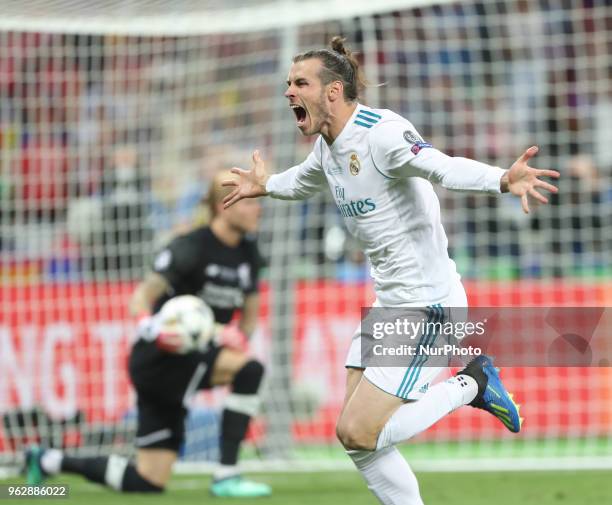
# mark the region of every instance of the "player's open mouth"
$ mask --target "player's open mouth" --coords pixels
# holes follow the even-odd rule
[[[296,119],[298,127],[304,125],[306,120],[307,114],[306,110],[302,107],[296,104],[291,104],[290,106],[296,117]]]

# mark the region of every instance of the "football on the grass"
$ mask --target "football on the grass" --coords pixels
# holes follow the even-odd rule
[[[201,298],[191,295],[182,295],[171,298],[163,305],[160,311],[162,326],[162,331],[170,332],[179,334],[183,339],[181,347],[181,352],[187,352],[197,349],[203,349],[207,346],[214,335],[215,329],[215,318],[212,310]]]

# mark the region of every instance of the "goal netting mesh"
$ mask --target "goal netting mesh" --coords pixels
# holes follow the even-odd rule
[[[407,117],[427,140],[443,151],[506,167],[531,143],[541,147],[534,165],[562,172],[559,196],[527,217],[516,200],[438,191],[450,249],[464,279],[471,304],[482,306],[607,306],[612,299],[610,255],[612,236],[612,8],[607,0],[383,1],[253,1],[163,1],[0,0],[0,315],[0,466],[16,466],[26,444],[36,442],[81,454],[133,451],[135,404],[125,365],[134,326],[125,309],[131,291],[150,263],[153,252],[178,233],[205,219],[199,204],[213,174],[221,168],[250,165],[251,150],[259,147],[272,170],[284,169],[306,158],[313,139],[300,138],[282,92],[292,54],[323,45],[335,34],[343,34],[359,55],[370,83],[365,103],[391,109]],[[333,429],[344,394],[344,361],[350,337],[360,318],[360,307],[373,301],[366,260],[345,232],[331,195],[322,194],[304,203],[266,201],[259,245],[267,262],[263,277],[261,318],[249,348],[268,365],[263,412],[254,424],[243,455],[256,468],[291,459],[293,468],[317,468],[345,463]],[[470,457],[470,468],[567,466],[610,464],[612,457],[612,370],[606,367],[514,367],[503,370],[503,378],[523,404],[524,434],[510,437],[492,417],[465,407],[406,445],[409,459],[416,469],[441,468]],[[218,410],[225,392],[221,390],[199,396],[189,418],[183,462],[205,463],[218,457]]]

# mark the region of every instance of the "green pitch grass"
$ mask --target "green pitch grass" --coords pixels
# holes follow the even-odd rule
[[[378,503],[369,493],[357,472],[332,472],[322,473],[261,474],[256,477],[274,487],[273,497],[250,500],[214,499],[208,496],[209,476],[175,476],[166,494],[155,496],[118,494],[76,478],[63,476],[48,483],[65,484],[70,485],[70,496],[65,499],[22,499],[0,500],[0,503],[14,503],[38,505],[44,502],[74,504],[99,505],[106,504],[119,505],[126,504],[169,505],[177,503],[184,505],[201,505],[205,503],[255,505],[374,505]],[[612,503],[612,479],[609,471],[551,472],[449,473],[423,473],[418,476],[425,505],[599,505]],[[16,478],[0,482],[0,485],[22,482]]]

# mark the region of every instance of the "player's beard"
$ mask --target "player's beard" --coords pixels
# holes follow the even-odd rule
[[[325,100],[325,90],[323,89],[320,95],[318,102],[314,102],[308,112],[310,123],[310,128],[302,132],[304,136],[309,136],[321,133],[321,129],[330,122],[331,114]]]

